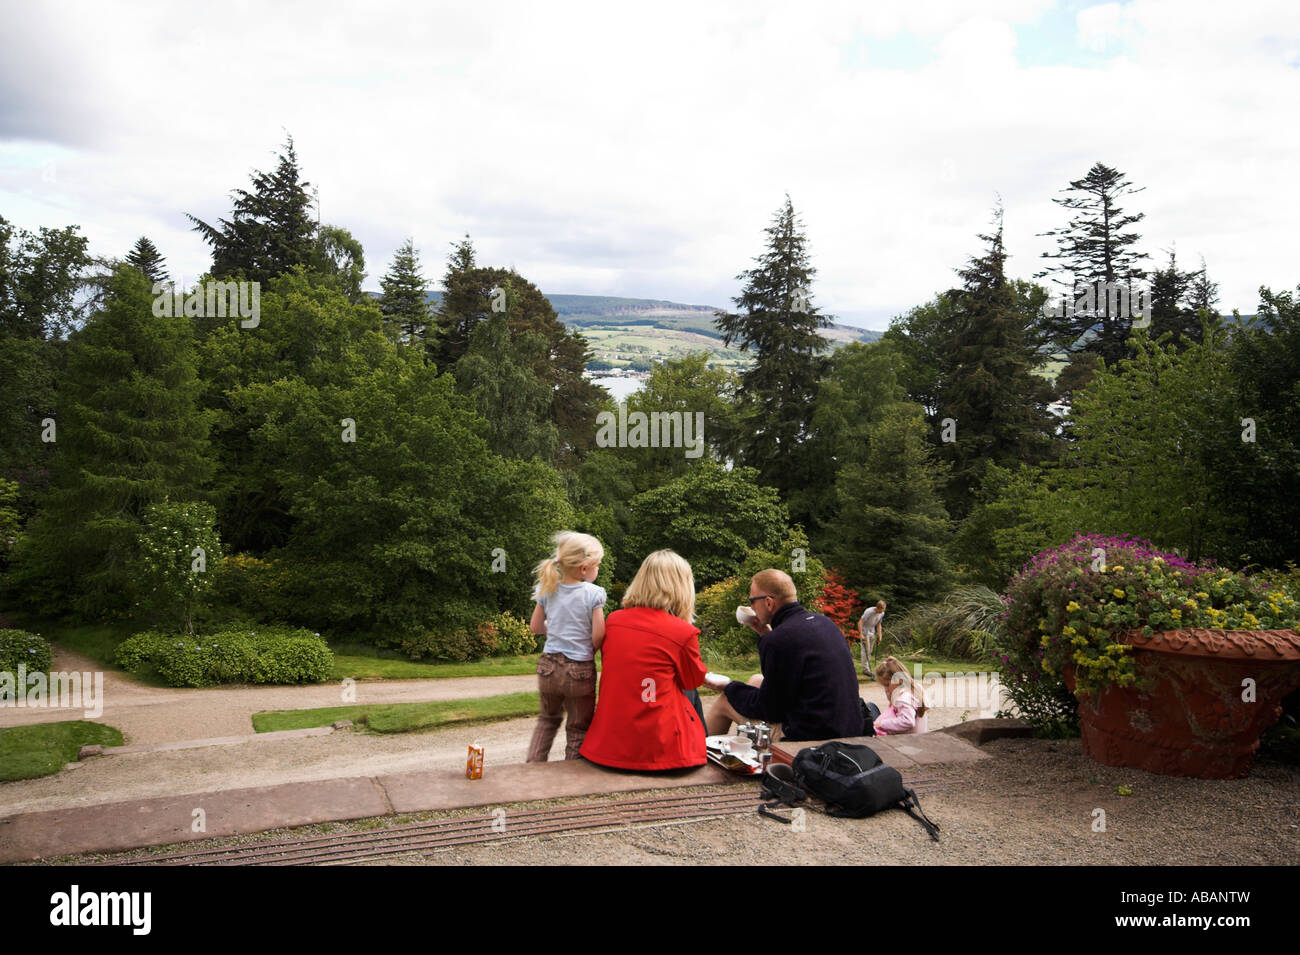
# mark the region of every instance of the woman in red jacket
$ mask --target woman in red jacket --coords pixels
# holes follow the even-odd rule
[[[684,693],[701,685],[707,670],[700,657],[697,628],[690,623],[694,613],[694,582],[690,565],[672,550],[658,550],[647,557],[624,595],[621,609],[607,617],[599,695],[595,713],[580,752],[590,762],[621,769],[664,770],[700,766],[706,762],[705,730],[699,715]]]

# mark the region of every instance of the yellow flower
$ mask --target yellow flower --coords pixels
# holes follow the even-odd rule
[[[1208,593],[1202,592],[1196,592],[1194,596],[1200,599],[1208,599],[1209,597]]]
[[[1062,635],[1071,635],[1077,632],[1074,627],[1068,626],[1062,627]]]
[[[1171,616],[1176,619],[1181,619],[1181,612],[1179,609],[1175,608],[1170,611]]]
[[[1125,591],[1119,588],[1115,588],[1112,592],[1115,597],[1122,599],[1125,597]]]
[[[1075,611],[1080,609],[1080,605],[1075,601],[1071,601],[1066,607],[1067,611]]]
[[[1112,572],[1117,573],[1124,570],[1123,565],[1115,565],[1110,568]]]
[[[1197,602],[1193,599],[1189,598],[1189,599],[1185,601],[1184,606],[1195,610],[1198,606]]]

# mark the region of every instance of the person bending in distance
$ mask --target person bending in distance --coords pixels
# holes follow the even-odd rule
[[[750,585],[750,603],[755,615],[749,624],[759,636],[758,649],[762,673],[743,683],[709,674],[708,683],[723,692],[711,705],[706,719],[709,735],[725,735],[732,724],[760,720],[779,727],[787,740],[815,740],[860,736],[865,728],[854,661],[838,626],[822,614],[811,612],[799,603],[791,576],[778,569],[765,569],[753,576]]]

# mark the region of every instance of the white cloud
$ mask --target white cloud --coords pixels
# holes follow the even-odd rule
[[[763,230],[788,191],[805,221],[819,274],[817,303],[838,314],[890,313],[931,298],[977,248],[997,193],[1004,198],[1012,270],[1028,276],[1048,244],[1036,235],[1066,220],[1050,198],[1100,160],[1148,189],[1130,201],[1152,254],[1174,242],[1188,265],[1203,253],[1228,305],[1253,311],[1258,284],[1294,288],[1296,110],[1300,24],[1291,4],[1134,3],[1091,6],[1072,17],[1039,0],[1001,3],[826,3],[797,9],[783,3],[667,3],[635,9],[605,3],[429,5],[315,3],[208,5],[62,3],[54,14],[16,16],[23,5],[0,0],[9,54],[21,48],[21,69],[0,70],[0,84],[18,97],[0,172],[0,201],[21,226],[82,224],[99,254],[122,254],[145,232],[161,246],[175,272],[196,276],[210,258],[182,214],[228,215],[230,190],[247,186],[251,168],[269,169],[286,130],[294,135],[306,176],[320,187],[323,219],[349,227],[365,244],[372,288],[405,235],[414,236],[429,276],[441,276],[448,244],[471,232],[482,262],[513,264],[546,291],[655,296],[722,306],[763,245]],[[860,41],[899,42],[906,34],[935,50],[933,62],[907,70],[844,64],[842,52]],[[1059,21],[1074,61],[1025,67],[1023,31]],[[42,179],[37,139],[63,143],[56,184]]]

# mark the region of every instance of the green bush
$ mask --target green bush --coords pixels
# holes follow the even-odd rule
[[[476,625],[436,631],[428,631],[403,638],[399,641],[399,649],[413,660],[431,660],[457,662],[467,662],[495,656],[512,656],[537,652],[537,640],[527,624],[510,614],[502,613],[481,621]]]
[[[528,623],[509,613],[503,613],[494,618],[503,650],[500,655],[522,655],[538,652],[538,635],[532,633]]]
[[[736,621],[734,608],[747,602],[749,578],[730,577],[706,588],[696,596],[696,624],[700,629],[701,654],[711,658],[740,656],[753,653],[758,639],[754,632]]]
[[[21,663],[26,665],[26,672],[49,671],[52,661],[52,652],[49,643],[38,635],[15,629],[0,630],[0,672],[17,672],[17,666]]]
[[[800,602],[810,610],[821,611],[818,599],[825,587],[826,573],[822,563],[808,555],[808,540],[799,527],[791,529],[778,551],[750,550],[743,561],[740,574],[718,582],[700,592],[696,600],[696,625],[701,628],[700,641],[702,655],[715,658],[747,655],[755,652],[758,638],[751,629],[736,622],[735,607],[748,604],[750,578],[759,571],[768,568],[783,569],[792,576]],[[796,555],[801,560],[799,570],[794,569]]]
[[[123,669],[140,674],[155,670],[168,685],[198,687],[233,683],[288,684],[326,681],[332,672],[334,656],[320,636],[308,631],[273,625],[253,631],[231,630],[198,637],[147,632],[134,635],[118,646],[116,660]]]

